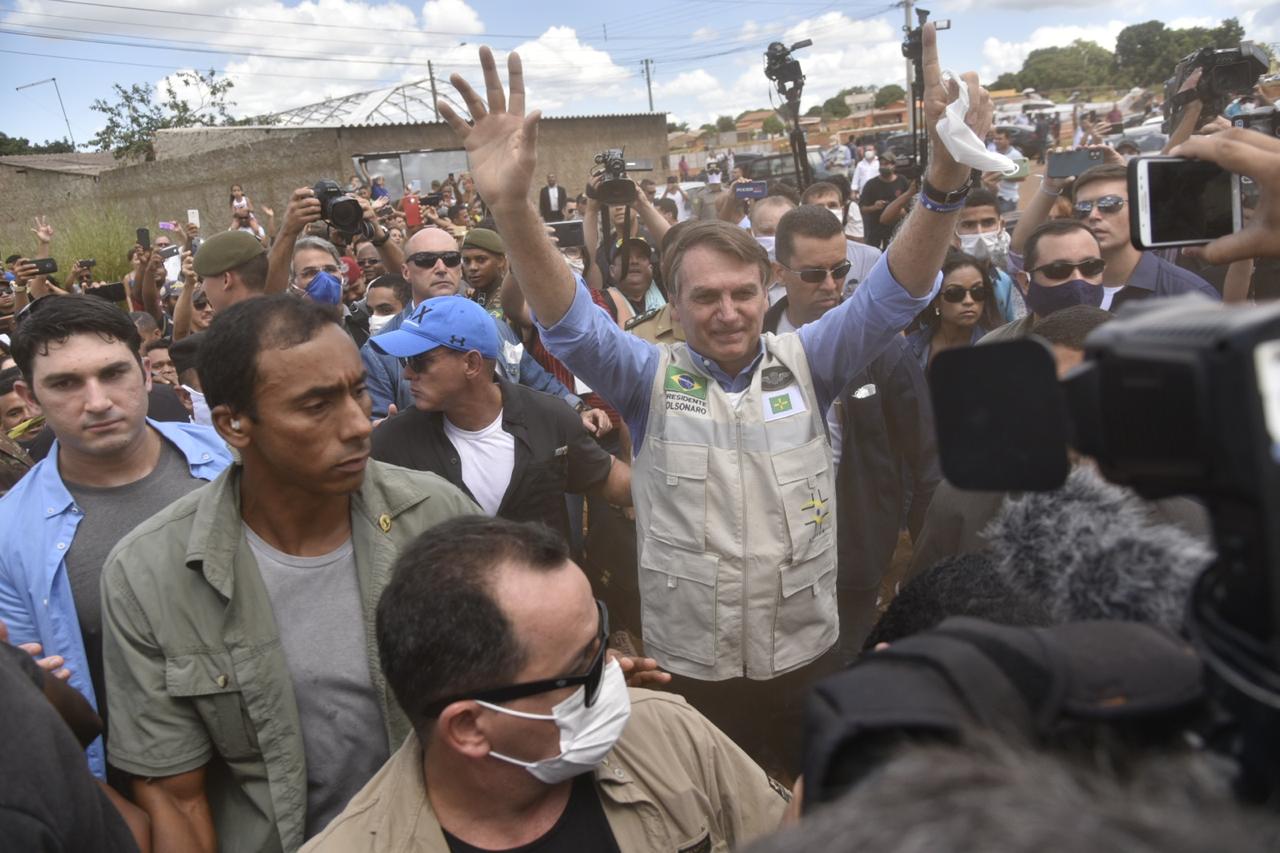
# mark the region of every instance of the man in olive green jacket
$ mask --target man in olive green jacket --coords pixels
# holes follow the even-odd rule
[[[445,519],[479,511],[459,490],[436,476],[369,461],[370,404],[359,354],[347,335],[318,306],[286,296],[251,299],[220,313],[202,345],[200,374],[215,426],[241,459],[210,485],[188,495],[126,536],[108,557],[103,576],[104,659],[109,692],[108,761],[133,776],[133,799],[151,815],[153,849],[293,851],[322,829],[398,747],[410,728],[380,673],[374,627],[375,609],[398,552],[424,530]]]

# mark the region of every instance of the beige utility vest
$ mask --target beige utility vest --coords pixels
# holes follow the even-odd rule
[[[836,515],[832,457],[808,364],[798,335],[764,335],[763,359],[738,405],[715,381],[698,371],[685,344],[659,344],[659,365],[652,387],[647,432],[631,473],[636,513],[644,651],[673,673],[712,682],[742,676],[763,681],[809,663],[833,646],[839,634],[836,589]]]

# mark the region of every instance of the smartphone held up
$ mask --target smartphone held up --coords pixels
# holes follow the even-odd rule
[[[1211,162],[1171,156],[1152,156],[1132,159],[1128,165],[1128,186],[1132,241],[1138,249],[1147,249],[1202,245],[1237,231],[1243,226],[1241,178]]]

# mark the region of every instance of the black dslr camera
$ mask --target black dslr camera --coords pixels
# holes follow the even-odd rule
[[[652,166],[626,161],[624,150],[620,149],[608,149],[596,155],[594,161],[599,168],[592,173],[603,178],[597,186],[587,185],[586,192],[588,196],[608,205],[630,205],[636,200],[637,186],[627,175],[629,171],[651,171]]]
[[[1030,339],[942,352],[932,365],[930,379],[944,476],[961,489],[997,491],[1041,491],[1059,488],[1069,472],[1068,444],[1095,461],[1108,480],[1129,486],[1146,498],[1191,494],[1201,499],[1210,513],[1217,558],[1197,581],[1188,603],[1186,628],[1205,663],[1212,691],[1228,719],[1205,736],[1211,747],[1235,757],[1241,768],[1237,791],[1247,800],[1276,802],[1280,789],[1280,523],[1280,323],[1280,305],[1223,308],[1193,297],[1131,303],[1085,340],[1085,361],[1058,382],[1052,354],[1041,341]]]
[[[1165,82],[1162,132],[1171,135],[1178,126],[1187,105],[1196,100],[1201,101],[1203,108],[1196,124],[1197,130],[1222,113],[1234,98],[1251,93],[1260,76],[1266,73],[1269,64],[1267,54],[1257,45],[1245,42],[1237,48],[1223,49],[1203,48],[1183,58],[1175,67],[1174,75]],[[1199,69],[1202,73],[1194,86],[1182,91],[1186,82]]]
[[[318,180],[312,189],[321,204],[321,219],[334,230],[349,236],[361,235],[365,237],[372,237],[372,229],[364,219],[363,209],[357,199],[346,193],[336,181],[327,179]]]

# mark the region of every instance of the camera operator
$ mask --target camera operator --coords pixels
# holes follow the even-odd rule
[[[477,120],[470,126],[444,101],[439,109],[467,149],[470,168],[509,246],[509,259],[552,354],[620,410],[638,448],[634,469],[645,650],[678,677],[678,689],[700,693],[701,710],[739,731],[744,749],[775,766],[795,768],[800,693],[808,682],[837,663],[829,653],[838,639],[833,469],[823,414],[850,377],[876,357],[932,298],[970,173],[939,145],[920,201],[883,259],[851,297],[793,335],[762,335],[770,270],[766,253],[748,233],[724,222],[700,222],[683,229],[662,259],[687,344],[654,345],[627,334],[601,314],[542,229],[542,220],[528,200],[536,153],[538,112],[526,116],[523,75],[518,54],[510,54],[510,108],[490,50],[481,49],[488,104],[457,74],[451,79]],[[932,24],[923,30],[926,117],[932,129],[963,84],[973,104],[966,121],[984,137],[994,112],[974,73],[943,85]]]
[[[267,294],[283,292],[288,288],[295,242],[309,226],[323,221],[323,206],[313,187],[301,187],[293,192],[283,222],[270,251],[270,261],[265,290]],[[368,199],[360,196],[355,196],[363,212],[363,226],[368,232],[370,241],[377,250],[385,270],[401,270],[404,265],[404,254],[400,246],[391,241],[388,229],[380,223],[376,212]]]

